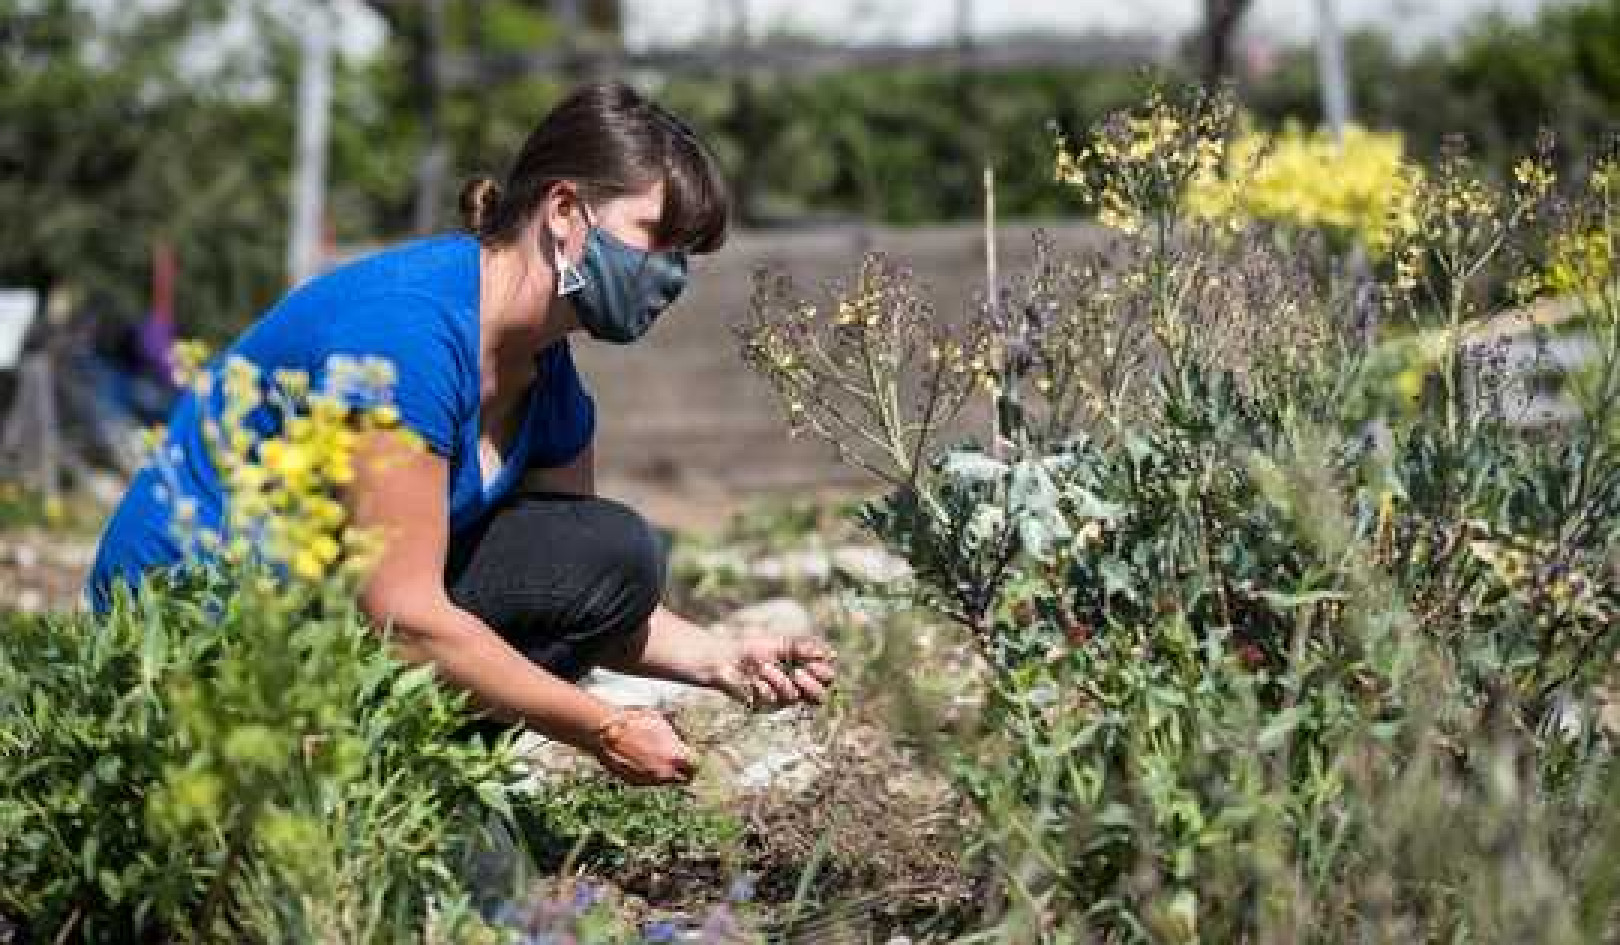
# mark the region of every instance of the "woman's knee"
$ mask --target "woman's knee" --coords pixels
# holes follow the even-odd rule
[[[599,497],[540,495],[516,496],[466,539],[454,558],[449,584],[457,602],[485,619],[502,635],[521,645],[528,641],[547,640],[594,647],[613,638],[629,636],[641,628],[662,598],[666,557],[660,535],[637,513],[620,503]]]
[[[665,579],[666,557],[660,536],[641,515],[623,504],[611,500],[596,498],[581,512],[589,526],[580,545],[580,563],[586,573],[595,575],[599,600],[594,617],[618,632],[634,632],[645,622],[662,599]]]

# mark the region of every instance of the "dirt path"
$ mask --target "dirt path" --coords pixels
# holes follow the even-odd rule
[[[85,576],[94,558],[95,538],[87,535],[64,536],[40,529],[0,533],[0,602],[0,606],[24,613],[78,609],[80,605],[80,594]]]

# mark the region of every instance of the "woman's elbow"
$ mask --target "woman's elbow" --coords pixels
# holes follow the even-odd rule
[[[413,650],[460,632],[459,622],[455,618],[456,608],[441,586],[426,587],[374,581],[361,594],[359,600],[360,608],[371,624],[395,643]]]

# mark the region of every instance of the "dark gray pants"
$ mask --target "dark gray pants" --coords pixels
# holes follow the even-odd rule
[[[511,496],[478,525],[452,538],[445,580],[453,602],[479,617],[528,658],[566,679],[577,680],[611,648],[640,633],[662,596],[666,557],[662,539],[639,514],[619,503],[601,498],[554,493],[530,493]]]

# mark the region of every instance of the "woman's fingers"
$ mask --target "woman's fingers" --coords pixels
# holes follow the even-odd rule
[[[600,730],[598,736],[597,756],[609,770],[626,782],[643,786],[686,783],[696,774],[697,758],[665,716],[645,709],[625,709]]]
[[[747,682],[745,687],[750,698],[751,708],[768,711],[802,701],[819,704],[825,701],[828,688],[834,681],[836,653],[816,637],[802,637],[765,639],[743,649],[753,651],[739,661],[738,666]]]
[[[824,685],[832,684],[836,675],[835,666],[830,662],[818,660],[811,660],[802,664],[800,668],[810,674],[819,682]]]
[[[790,647],[790,654],[801,670],[806,670],[818,682],[824,686],[832,684],[835,676],[836,652],[818,639],[801,637],[796,639]]]
[[[819,705],[825,701],[826,695],[826,689],[822,683],[808,666],[795,669],[792,674],[792,680],[805,700]]]
[[[801,636],[793,638],[790,642],[788,649],[791,658],[797,661],[806,662],[821,662],[830,665],[836,661],[836,653],[827,644],[814,637]]]
[[[777,664],[761,662],[756,668],[757,676],[768,684],[773,694],[772,701],[777,705],[785,705],[797,701],[799,697],[798,689]]]

